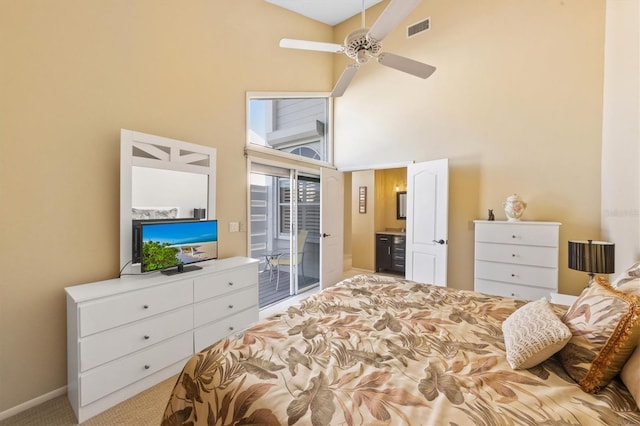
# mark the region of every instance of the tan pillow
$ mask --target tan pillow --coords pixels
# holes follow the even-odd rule
[[[622,380],[640,408],[640,346],[638,346],[627,361],[624,366],[620,374]]]
[[[544,361],[564,347],[572,337],[571,331],[556,315],[548,301],[544,298],[536,301],[530,302],[518,309],[503,322],[502,327],[506,350],[506,357],[508,362],[513,369],[528,369]]]
[[[610,284],[598,277],[590,287],[586,288],[564,315],[563,320],[574,335],[569,342],[560,352],[561,361],[566,371],[581,387],[584,391],[595,393],[608,384],[612,378],[618,374],[635,348],[640,334],[640,303],[637,297],[613,289]]]

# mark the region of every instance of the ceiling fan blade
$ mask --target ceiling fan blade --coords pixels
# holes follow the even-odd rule
[[[333,90],[330,95],[330,97],[339,97],[343,95],[351,81],[353,79],[359,68],[359,64],[351,64],[345,69],[336,84]]]
[[[340,53],[344,51],[344,46],[333,43],[302,40],[284,38],[280,40],[279,46],[283,48],[289,48],[307,50],[319,51],[336,53]]]
[[[390,53],[383,53],[378,56],[378,62],[383,65],[425,79],[435,72],[436,68],[430,65],[408,58]]]
[[[416,7],[421,0],[392,0],[377,20],[370,29],[368,33],[368,37],[379,42],[380,42]]]

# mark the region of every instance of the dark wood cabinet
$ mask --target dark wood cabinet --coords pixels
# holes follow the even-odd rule
[[[381,233],[376,235],[376,272],[383,272],[381,271],[394,272],[404,274],[405,270],[405,254],[406,240],[404,235],[388,234]]]

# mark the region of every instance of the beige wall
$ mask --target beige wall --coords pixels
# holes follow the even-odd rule
[[[217,211],[223,225],[232,220],[246,221],[246,163],[243,153],[245,129],[245,91],[330,91],[332,84],[332,56],[278,48],[278,40],[284,36],[315,39],[332,39],[332,29],[259,0],[225,1],[197,0],[180,1],[154,0],[109,1],[49,0],[18,1],[0,0],[0,252],[0,412],[66,385],[66,343],[65,286],[117,277],[119,269],[119,136],[121,127],[161,135],[217,148],[218,164]],[[246,232],[227,234],[228,226],[222,225],[220,256],[246,255]]]
[[[361,269],[367,271],[374,271],[375,247],[375,235],[374,233],[377,207],[375,203],[375,171],[371,170],[366,170],[362,171],[356,171],[351,173],[351,188],[352,198],[350,202],[351,206],[351,227],[352,231],[351,240],[352,268]],[[366,213],[360,213],[359,208],[359,187],[366,187]],[[349,217],[344,220],[348,221]]]
[[[376,210],[380,212],[380,216],[375,226],[376,231],[383,231],[391,229],[401,229],[406,228],[406,220],[397,220],[396,201],[397,187],[399,191],[406,191],[407,185],[407,168],[392,168],[387,169],[376,170]]]
[[[409,40],[401,30],[392,32],[383,42],[383,50],[410,57],[436,66],[437,70],[428,80],[422,80],[382,66],[374,62],[362,66],[344,96],[335,102],[336,163],[339,167],[352,168],[368,164],[396,163],[450,158],[449,219],[449,286],[470,289],[473,285],[473,219],[486,218],[488,208],[493,208],[498,220],[506,219],[500,203],[509,195],[517,192],[530,204],[523,219],[562,222],[560,234],[560,292],[576,294],[584,287],[585,274],[567,269],[567,239],[600,238],[600,188],[605,0],[479,0],[471,2],[430,0],[421,2],[400,27],[430,16],[432,29]],[[334,40],[342,40],[346,33],[359,26],[359,17],[338,26]],[[367,24],[371,24],[383,9],[383,3],[367,13]],[[335,63],[334,77],[338,76],[348,61],[341,59]]]

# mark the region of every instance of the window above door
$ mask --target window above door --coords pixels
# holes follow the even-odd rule
[[[281,93],[249,92],[247,96],[247,149],[267,153],[277,156],[324,166],[332,164],[332,125],[331,98],[325,93]]]

